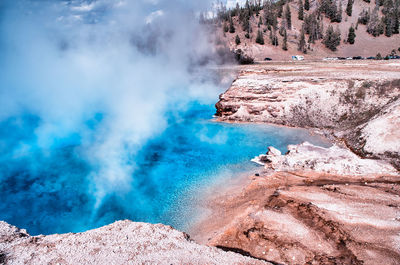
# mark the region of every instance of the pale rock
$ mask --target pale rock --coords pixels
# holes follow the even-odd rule
[[[11,264],[269,264],[269,263],[247,257],[231,252],[226,252],[217,248],[200,245],[189,239],[188,235],[176,230],[171,227],[159,224],[136,223],[129,221],[119,221],[110,225],[76,234],[58,234],[46,236],[30,236],[26,232],[4,222],[0,222],[0,263]]]
[[[270,155],[277,156],[282,154],[281,151],[280,151],[272,146],[268,147],[268,150],[267,155]]]
[[[286,64],[262,65],[247,66],[239,75],[228,90],[220,96],[220,101],[216,104],[218,120],[225,121],[264,122],[299,127],[324,129],[330,131],[340,139],[345,141],[350,148],[359,155],[364,157],[385,159],[400,168],[400,130],[396,129],[400,127],[400,78],[398,70],[386,62],[374,62],[364,61],[359,63],[337,62],[324,63],[312,62],[290,65]]]
[[[397,170],[389,163],[381,160],[365,159],[360,158],[349,150],[335,145],[329,148],[326,148],[313,145],[307,142],[297,145],[289,145],[287,155],[275,154],[268,155],[268,161],[263,162],[259,159],[259,164],[265,163],[264,164],[266,168],[271,168],[277,171],[294,171],[298,170],[303,171],[311,171],[320,173],[324,173],[344,175],[368,175],[372,174],[381,175],[387,175],[398,176],[399,174]]]

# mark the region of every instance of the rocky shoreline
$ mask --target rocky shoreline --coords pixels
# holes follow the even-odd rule
[[[238,77],[227,91],[220,96],[220,101],[216,104],[218,120],[236,122],[261,122],[306,128],[318,128],[337,139],[342,141],[357,154],[363,157],[385,159],[391,161],[395,166],[400,167],[400,133],[397,129],[400,125],[400,73],[397,69],[400,63],[375,62],[329,62],[289,63],[248,66],[242,69]]]
[[[264,166],[259,173],[252,177],[249,185],[214,196],[207,205],[214,212],[209,219],[196,227],[195,239],[209,245],[240,249],[260,258],[283,264],[398,264],[400,256],[400,175],[398,170],[400,163],[400,107],[400,73],[396,68],[400,65],[382,62],[335,62],[329,63],[312,62],[308,63],[257,65],[244,67],[228,91],[220,96],[220,100],[217,104],[217,121],[240,122],[262,122],[321,130],[335,142],[331,148],[318,147],[308,143],[288,147],[288,153],[283,155],[273,147],[269,147],[268,153],[256,157],[253,161]],[[212,235],[206,239],[205,235]]]
[[[25,230],[21,230],[4,222],[0,222],[0,264],[250,264],[269,264],[269,263],[229,251],[225,251],[214,247],[200,245],[191,240],[187,234],[177,231],[171,227],[160,224],[155,225],[144,223],[136,223],[129,221],[119,221],[109,225],[82,233],[42,236],[30,236]]]

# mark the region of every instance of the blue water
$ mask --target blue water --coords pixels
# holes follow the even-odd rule
[[[224,176],[237,174],[245,170],[253,169],[258,166],[248,161],[253,157],[266,151],[268,145],[272,145],[284,152],[288,144],[295,144],[306,140],[322,145],[326,144],[323,140],[311,136],[304,130],[262,125],[242,125],[217,123],[210,120],[215,111],[214,107],[193,102],[187,110],[168,114],[168,126],[164,132],[148,142],[135,156],[136,166],[128,192],[107,194],[99,207],[95,207],[96,200],[90,192],[93,182],[90,176],[91,166],[81,157],[80,150],[79,135],[71,135],[60,140],[50,149],[45,150],[34,146],[35,140],[34,131],[40,123],[40,119],[29,115],[6,120],[0,124],[0,219],[22,228],[26,228],[33,235],[82,231],[108,224],[116,220],[125,219],[155,223],[161,222],[184,230],[190,226],[192,217],[197,214],[192,204],[193,200],[199,196],[196,192],[206,185]]]

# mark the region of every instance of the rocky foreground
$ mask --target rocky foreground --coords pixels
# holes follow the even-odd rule
[[[400,264],[400,175],[398,170],[400,163],[400,80],[400,63],[362,62],[303,63],[256,65],[244,68],[229,90],[220,96],[220,101],[216,104],[218,120],[232,122],[263,122],[319,129],[335,142],[331,148],[323,148],[307,143],[289,146],[287,155],[270,146],[268,153],[256,157],[253,161],[264,166],[256,174],[244,182],[243,187],[228,189],[227,193],[214,196],[207,205],[212,211],[211,216],[195,228],[192,235],[200,242],[229,249],[239,249],[256,257],[280,264]]]
[[[21,230],[4,222],[0,222],[0,264],[269,264],[269,263],[212,247],[202,246],[190,240],[188,235],[161,224],[155,225],[143,223],[135,223],[128,221],[121,221],[98,229],[76,234],[67,234],[44,236],[30,236],[25,230]]]
[[[280,264],[400,264],[400,174],[389,162],[367,159],[362,159],[347,149],[336,146],[324,149],[305,142],[304,144],[289,146],[289,154],[283,155],[277,150],[271,147],[268,153],[255,158],[256,162],[264,165],[264,169],[251,178],[251,182],[239,189],[230,189],[225,193],[214,197],[208,204],[213,213],[210,217],[193,230],[193,236],[200,242],[229,249],[239,249],[256,257]]]

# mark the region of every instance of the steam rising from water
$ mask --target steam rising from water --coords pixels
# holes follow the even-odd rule
[[[195,13],[209,6],[206,1],[160,0],[111,1],[0,0],[0,219],[28,230],[31,234],[77,232],[107,224],[119,219],[130,219],[134,221],[161,222],[183,230],[188,227],[195,215],[191,204],[200,188],[223,175],[229,176],[253,166],[247,161],[264,151],[269,144],[284,151],[287,144],[310,140],[308,134],[303,131],[252,125],[235,126],[210,122],[210,118],[215,111],[213,106],[220,90],[210,81],[215,78],[204,67],[209,60],[212,49],[208,43],[207,32],[196,22]]]
[[[194,13],[208,7],[207,1],[153,0],[129,1],[106,0],[90,1],[33,1],[12,0],[1,3],[0,39],[0,123],[13,118],[28,116],[37,118],[32,137],[27,141],[20,141],[8,155],[19,158],[35,149],[46,150],[50,156],[53,148],[68,139],[78,146],[77,154],[89,163],[90,169],[88,173],[93,182],[89,189],[96,199],[96,208],[107,194],[117,192],[121,193],[128,192],[134,180],[135,156],[147,140],[162,132],[167,127],[166,112],[170,106],[183,107],[191,100],[205,100],[215,96],[216,90],[212,84],[198,82],[192,74],[197,62],[211,50],[206,33],[196,21]]]

